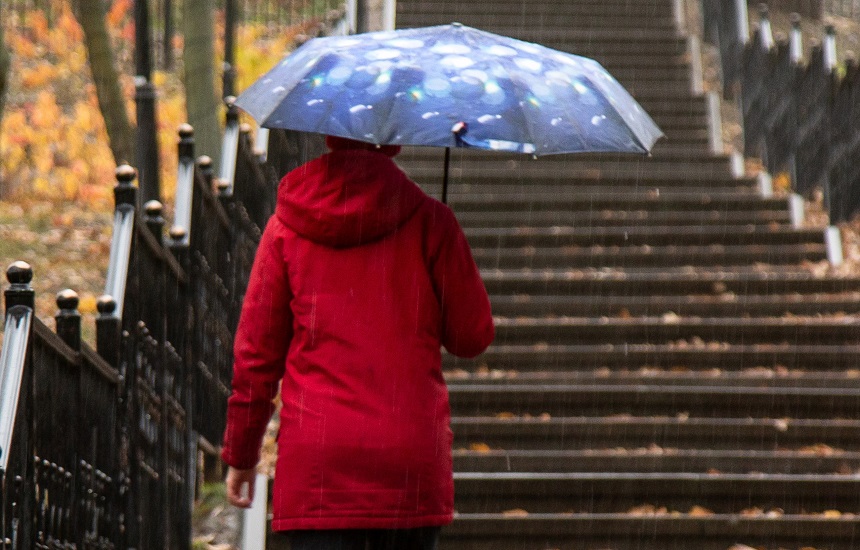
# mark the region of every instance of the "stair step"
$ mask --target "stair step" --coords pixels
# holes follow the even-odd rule
[[[790,215],[783,202],[782,208],[745,211],[726,211],[714,210],[690,211],[636,210],[632,209],[614,210],[564,210],[488,211],[454,212],[463,228],[572,226],[577,227],[645,225],[707,226],[764,225],[776,224],[789,225]],[[724,245],[716,245],[708,249],[675,245],[668,247],[625,247],[624,252],[644,256],[651,255],[674,254],[698,259],[700,255],[753,254],[748,263],[768,262],[788,254],[807,252],[817,254],[817,245],[803,245],[813,248],[779,247],[759,247]],[[476,256],[485,252],[510,257],[532,256],[535,260],[543,254],[556,254],[569,255],[569,265],[578,266],[582,255],[608,256],[615,251],[596,245],[579,249],[548,248],[544,249],[472,249]],[[427,186],[432,193],[431,186]]]
[[[829,454],[842,451],[860,452],[860,441],[856,436],[860,421],[840,418],[822,419],[748,418],[700,418],[683,415],[662,417],[649,416],[643,417],[621,414],[613,416],[593,417],[582,416],[570,417],[534,416],[530,418],[501,419],[493,417],[452,417],[451,423],[454,434],[454,449],[466,449],[476,446],[491,450],[576,450],[649,447],[654,446],[663,448],[762,451],[784,450],[811,451]]]
[[[575,267],[579,269],[588,268],[614,267],[618,268],[694,266],[739,266],[757,263],[763,266],[794,265],[804,262],[820,262],[826,260],[826,248],[824,244],[810,243],[772,246],[758,245],[714,245],[705,247],[672,245],[664,246],[619,246],[605,247],[599,246],[566,248],[562,247],[530,248],[480,248],[472,250],[473,256],[481,269],[502,269],[506,270],[526,268],[535,269]],[[597,220],[591,223],[585,222],[584,226],[599,227],[612,227]],[[509,307],[531,307],[521,302],[512,302]],[[511,216],[502,219],[516,225]],[[463,223],[465,227],[473,228],[476,224]],[[521,214],[520,219],[524,222],[528,217]],[[715,221],[714,226],[721,226]],[[651,222],[646,219],[643,224]]]
[[[657,344],[568,344],[551,346],[547,344],[517,345],[494,344],[476,359],[461,359],[447,354],[442,357],[445,368],[466,369],[484,368],[490,371],[542,371],[548,369],[569,371],[573,370],[662,368],[680,370],[711,368],[732,371],[762,367],[774,367],[829,372],[846,369],[856,369],[860,362],[860,345],[824,345],[797,343],[763,344],[735,344],[719,342],[707,342],[697,339],[692,341]]]
[[[448,201],[455,212],[532,211],[584,210],[589,211],[611,210],[684,211],[757,211],[763,209],[788,210],[788,200],[784,197],[763,198],[757,192],[739,193],[706,192],[701,189],[641,190],[630,190],[618,191],[607,185],[596,187],[572,186],[561,196],[557,193],[530,193],[526,196],[483,193],[472,193],[452,194]]]
[[[568,342],[656,343],[697,338],[707,341],[746,343],[780,342],[795,339],[825,344],[856,343],[860,337],[860,316],[836,316],[832,318],[799,317],[767,318],[701,318],[673,316],[641,317],[626,319],[609,317],[591,318],[574,317],[544,318],[518,318],[496,317],[496,343],[509,344],[542,342],[553,344]]]
[[[452,155],[450,166],[450,178],[503,178],[507,177],[519,179],[555,179],[568,178],[570,174],[607,174],[633,169],[638,177],[647,177],[650,172],[664,171],[678,179],[682,178],[698,180],[718,176],[724,179],[731,179],[731,162],[727,156],[705,155],[698,157],[674,158],[670,156],[647,157],[635,154],[583,154],[549,155],[535,159],[525,155],[515,156],[486,154],[480,155]],[[432,156],[423,160],[413,159],[408,161],[409,173],[438,175],[442,170],[441,156],[444,161],[444,151],[429,151]]]
[[[860,521],[855,516],[825,517],[818,515],[766,515],[716,514],[704,517],[638,514],[529,514],[523,517],[509,514],[463,514],[458,515],[453,524],[444,529],[440,550],[543,550],[549,548],[568,550],[690,550],[692,540],[697,550],[725,550],[742,541],[760,549],[799,548],[798,544],[831,550],[853,550],[856,546],[856,533],[860,527]]]
[[[623,472],[565,473],[509,473],[457,472],[454,478],[459,490],[455,499],[455,509],[461,513],[499,513],[511,508],[523,509],[531,513],[622,513],[634,507],[647,503],[673,511],[687,511],[698,504],[716,513],[738,513],[747,508],[779,509],[788,514],[822,513],[830,508],[858,514],[857,493],[860,489],[860,477],[854,475],[826,474],[792,474],[628,473]]]
[[[856,380],[842,388],[825,388],[783,387],[670,385],[644,384],[527,384],[516,382],[489,384],[454,384],[449,387],[452,414],[462,417],[505,415],[511,419],[528,415],[535,417],[546,415],[553,417],[628,415],[634,416],[661,415],[665,416],[688,415],[699,417],[758,417],[770,415],[782,418],[829,418],[854,415],[860,406],[860,383]]]
[[[469,228],[464,230],[472,247],[517,247],[578,246],[681,245],[744,245],[820,243],[824,240],[824,230],[815,228],[796,228],[781,226],[757,225],[717,227],[704,225],[679,227],[665,226],[574,227],[569,226],[502,228]],[[611,272],[610,277],[624,277],[623,273]],[[539,277],[558,276],[541,271]],[[568,277],[579,277],[575,272],[568,272]]]
[[[498,12],[494,11],[472,12],[454,9],[445,12],[427,13],[416,13],[403,8],[398,11],[398,20],[402,19],[409,26],[430,26],[453,22],[459,22],[465,25],[481,29],[508,29],[499,34],[510,35],[517,32],[524,26],[532,26],[546,30],[555,29],[588,29],[596,27],[618,29],[645,29],[664,32],[668,34],[676,34],[677,24],[671,16],[631,18],[610,14],[598,14],[578,13],[569,9],[551,10],[546,5],[543,9]]]
[[[682,450],[654,447],[650,448],[626,448],[603,450],[556,451],[530,450],[485,451],[457,450],[453,453],[455,471],[462,472],[631,472],[679,472],[706,473],[715,471],[725,473],[748,473],[754,471],[765,473],[849,474],[860,470],[860,452],[845,452],[824,456],[811,451],[750,451]]]
[[[757,184],[754,178],[736,178],[732,176],[728,162],[705,162],[634,158],[623,158],[587,161],[578,159],[573,155],[565,162],[543,162],[529,159],[488,162],[483,159],[477,161],[465,160],[450,164],[449,171],[450,190],[465,183],[473,186],[468,192],[480,191],[479,185],[520,183],[510,191],[521,192],[537,187],[534,193],[540,193],[542,185],[553,184],[571,185],[579,181],[598,181],[605,185],[616,187],[630,186],[647,188],[668,186],[691,187],[700,184],[711,187],[752,189]],[[407,174],[419,183],[426,180],[438,181],[443,172],[444,163],[438,160],[431,159],[426,161],[414,161],[409,163],[406,169]],[[457,187],[459,193],[467,190]],[[496,192],[494,188],[484,192]]]
[[[533,385],[616,386],[678,386],[706,388],[711,387],[723,388],[732,387],[823,389],[843,389],[856,386],[860,377],[860,369],[854,368],[828,372],[793,370],[782,367],[758,367],[729,371],[711,368],[684,371],[651,367],[645,367],[635,370],[614,370],[604,367],[591,370],[493,371],[486,369],[475,369],[471,371],[459,369],[450,369],[443,371],[448,386],[493,385],[503,386],[513,384]]]
[[[570,28],[566,27],[546,28],[518,25],[513,25],[504,25],[484,26],[481,30],[527,41],[539,43],[545,45],[547,41],[557,40],[570,41],[579,41],[591,43],[608,43],[629,48],[628,52],[632,57],[641,56],[643,52],[632,48],[641,44],[664,44],[686,47],[686,38],[673,33],[668,33],[662,30],[644,28],[637,30],[595,27],[591,28]],[[410,21],[413,16],[407,13],[398,14],[398,28],[408,28],[425,25],[422,24],[414,25]],[[468,21],[458,21],[462,23],[468,26]],[[451,21],[446,21],[438,24],[447,24]]]
[[[555,14],[566,19],[572,16],[578,19],[584,17],[600,17],[606,19],[618,19],[622,21],[654,19],[664,21],[674,21],[674,15],[670,6],[664,5],[650,6],[625,3],[575,3],[565,2],[555,3],[543,2],[539,3],[518,1],[519,2],[493,2],[492,9],[493,14],[508,15]],[[447,18],[461,14],[468,15],[481,15],[487,12],[487,4],[475,3],[453,3],[435,2],[398,2],[398,15],[410,16],[425,15],[436,15]]]
[[[695,162],[696,164],[725,166],[731,163],[730,155],[715,154],[707,150],[672,147],[662,142],[658,142],[651,157],[638,154],[612,153],[579,153],[546,155],[535,159],[527,155],[496,151],[488,151],[473,149],[452,149],[450,155],[450,166],[456,168],[467,168],[471,166],[480,165],[485,168],[500,171],[511,167],[518,168],[543,168],[547,167],[562,168],[586,163],[593,164],[598,163],[619,164],[628,163],[644,165],[650,164]],[[400,164],[420,166],[424,163],[435,163],[444,158],[444,150],[440,148],[420,147],[407,147],[395,159]]]
[[[803,294],[857,291],[860,287],[860,278],[821,276],[807,270],[792,271],[787,268],[779,271],[745,272],[706,270],[697,270],[688,268],[655,270],[642,269],[585,270],[520,270],[516,271],[484,270],[481,275],[490,294],[510,294],[515,293],[617,296],[622,295],[661,295],[666,296],[686,294],[739,295],[776,293],[781,294],[799,293]]]
[[[711,317],[723,316],[732,317],[780,317],[786,315],[804,316],[854,314],[860,313],[860,292],[845,292],[841,293],[743,295],[739,296],[701,295],[655,296],[582,296],[560,295],[539,296],[521,295],[492,295],[491,300],[494,315],[503,316],[560,316],[629,317],[673,315]]]

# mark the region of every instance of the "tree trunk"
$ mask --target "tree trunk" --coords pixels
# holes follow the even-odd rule
[[[123,94],[119,79],[119,75],[114,64],[114,57],[107,30],[105,5],[102,0],[75,0],[76,15],[83,29],[88,58],[91,69],[100,108],[107,129],[110,145],[116,164],[134,163],[134,133],[126,107],[126,99]]]
[[[8,78],[10,62],[10,58],[6,47],[4,38],[2,17],[0,17],[0,122],[2,122],[3,111],[8,84]]]
[[[213,166],[219,166],[221,142],[221,131],[218,117],[220,102],[217,98],[215,77],[213,0],[183,0],[182,32],[184,39],[184,80],[188,123],[192,125],[195,131],[195,155],[209,155],[213,160]]]
[[[6,95],[8,86],[8,79],[10,68],[10,57],[6,48],[3,30],[3,23],[2,16],[0,16],[0,129],[2,129],[2,121]],[[2,174],[0,174],[0,200],[9,192],[2,179]]]

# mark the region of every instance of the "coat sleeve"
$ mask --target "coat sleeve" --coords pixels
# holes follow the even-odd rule
[[[265,230],[258,247],[244,300],[234,343],[234,363],[231,395],[228,400],[227,419],[221,458],[229,465],[241,469],[253,468],[259,460],[263,435],[274,410],[273,400],[277,393],[279,382],[284,375],[286,358],[293,331],[293,322],[290,304],[292,297],[283,254],[283,238],[279,236],[280,222],[273,216]]]
[[[431,273],[442,312],[441,343],[448,351],[456,356],[470,358],[482,353],[494,339],[494,327],[488,295],[464,234],[452,212],[445,206],[438,204],[437,227],[431,230],[437,240],[436,253],[431,266]]]

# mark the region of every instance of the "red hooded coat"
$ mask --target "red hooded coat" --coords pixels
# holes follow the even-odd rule
[[[449,208],[424,194],[390,159],[400,148],[378,149],[346,140],[328,139],[334,151],[295,169],[280,182],[276,213],[266,227],[258,249],[236,335],[234,373],[222,457],[227,464],[243,470],[257,465],[262,436],[273,410],[272,401],[281,380],[282,407],[273,501],[273,529],[407,528],[448,524],[454,516],[449,396],[441,372],[440,344],[455,355],[469,357],[479,354],[492,342],[494,332],[488,297],[463,233]]]

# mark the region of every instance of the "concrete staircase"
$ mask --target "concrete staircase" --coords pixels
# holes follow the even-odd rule
[[[860,548],[860,304],[860,279],[832,274],[826,269],[825,229],[795,227],[788,197],[763,195],[759,180],[741,175],[735,158],[719,153],[719,121],[712,118],[714,100],[701,92],[697,39],[686,35],[679,0],[629,0],[445,2],[398,0],[399,28],[457,22],[598,59],[632,92],[667,134],[650,159],[609,155],[543,158],[454,151],[449,201],[465,229],[491,295],[498,328],[497,342],[477,361],[444,358],[452,401],[458,517],[444,532],[442,548],[461,550],[516,549],[727,549],[738,543],[758,548]],[[415,148],[398,157],[403,167],[430,192],[439,195],[442,151]]]

